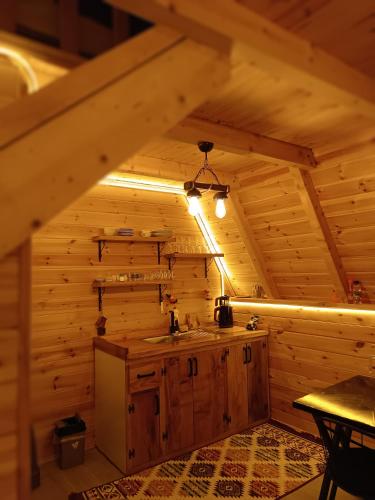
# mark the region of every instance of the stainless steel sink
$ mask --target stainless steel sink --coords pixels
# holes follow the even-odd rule
[[[218,335],[213,333],[202,330],[195,330],[184,333],[180,333],[173,336],[171,335],[167,335],[155,337],[145,338],[141,340],[153,344],[158,344],[179,342],[185,340],[191,340],[210,339],[214,339],[218,338]]]

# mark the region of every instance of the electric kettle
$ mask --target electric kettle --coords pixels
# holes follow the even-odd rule
[[[218,322],[220,328],[228,328],[233,326],[233,315],[232,308],[229,304],[229,296],[226,295],[215,298],[215,302],[214,317],[214,321]]]

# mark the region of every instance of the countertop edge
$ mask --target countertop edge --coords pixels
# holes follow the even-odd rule
[[[99,349],[118,358],[126,360],[128,356],[128,349],[126,346],[122,346],[116,343],[110,341],[106,338],[100,337],[95,337],[93,343],[95,348]]]
[[[243,331],[232,333],[221,333],[222,338],[213,340],[212,339],[186,342],[182,343],[170,344],[163,346],[160,345],[156,347],[150,344],[148,350],[144,344],[140,344],[143,339],[121,339],[115,338],[111,339],[111,336],[105,337],[94,337],[94,347],[126,361],[135,361],[155,357],[161,357],[173,356],[190,350],[196,348],[204,348],[218,346],[240,342],[244,340],[248,341],[268,336],[268,330],[263,330],[249,331],[244,329]],[[141,345],[145,349],[141,351],[137,351],[136,347]],[[133,347],[135,348],[135,352],[131,353]]]

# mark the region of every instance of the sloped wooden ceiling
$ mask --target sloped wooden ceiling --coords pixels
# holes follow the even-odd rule
[[[375,76],[374,27],[375,22],[374,15],[374,4],[372,0],[362,0],[355,2],[348,0],[284,0],[280,1],[270,0],[240,0],[240,2],[265,17],[291,31],[316,44],[338,58],[361,71],[371,76]]]

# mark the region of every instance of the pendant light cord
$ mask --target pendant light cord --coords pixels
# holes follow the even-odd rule
[[[202,174],[206,171],[210,173],[215,180],[217,184],[221,184],[217,175],[209,164],[208,161],[208,154],[209,153],[205,152],[205,157],[203,165],[198,172],[195,177],[193,181],[194,184]],[[213,184],[211,181],[211,185],[208,191],[210,190]]]

